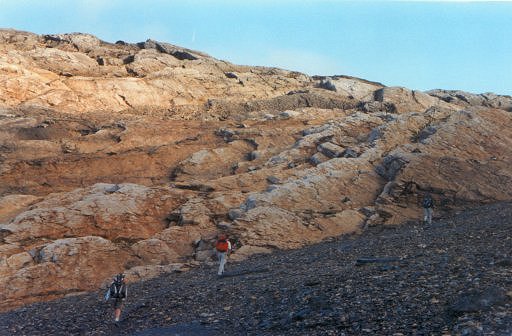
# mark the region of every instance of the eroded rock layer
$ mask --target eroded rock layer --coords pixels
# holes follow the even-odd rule
[[[0,30],[0,187],[0,287],[0,310],[98,288],[114,273],[125,270],[130,280],[151,277],[212,260],[212,241],[218,232],[228,232],[238,248],[233,258],[242,259],[252,254],[301,247],[333,236],[364,231],[367,226],[399,224],[421,216],[420,201],[427,191],[435,197],[435,217],[456,209],[512,199],[512,97],[439,90],[420,92],[345,76],[315,77],[274,68],[239,66],[187,49],[151,40],[141,43],[108,43],[86,34],[39,35],[11,30]]]

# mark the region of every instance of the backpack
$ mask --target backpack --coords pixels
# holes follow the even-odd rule
[[[433,201],[431,197],[426,197],[423,201],[423,207],[426,208],[432,208],[433,206]]]
[[[112,283],[110,287],[110,297],[118,299],[124,299],[126,296],[126,287],[124,283],[115,281],[115,282]]]
[[[227,252],[229,248],[229,244],[227,240],[226,239],[224,240],[218,240],[216,244],[216,250],[220,252]]]

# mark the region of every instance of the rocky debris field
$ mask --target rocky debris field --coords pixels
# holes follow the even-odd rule
[[[216,276],[216,266],[204,264],[187,272],[166,274],[157,278],[132,284],[121,322],[117,325],[112,322],[111,305],[102,302],[102,291],[28,306],[0,315],[0,335],[278,335],[512,335],[512,203],[506,202],[479,207],[444,218],[436,218],[430,226],[412,220],[402,226],[371,226],[361,235],[346,236],[296,250],[280,251],[267,255],[257,255],[239,263],[228,263],[224,277]]]

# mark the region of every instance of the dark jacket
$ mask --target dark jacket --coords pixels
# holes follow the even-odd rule
[[[431,196],[425,196],[422,203],[423,208],[433,208],[434,204],[433,200]]]

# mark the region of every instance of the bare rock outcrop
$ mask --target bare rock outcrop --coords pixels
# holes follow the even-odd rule
[[[434,97],[436,97],[446,102],[464,106],[479,106],[500,109],[512,112],[512,97],[499,95],[492,93],[475,94],[458,90],[441,90],[440,89],[427,91],[426,93]]]
[[[27,247],[62,237],[76,237],[94,235],[105,237],[109,239],[123,239],[134,240],[148,238],[165,228],[165,223],[154,218],[161,218],[169,206],[178,201],[168,196],[168,200],[160,195],[155,195],[154,191],[146,187],[128,184],[118,186],[98,184],[86,190],[77,190],[73,192],[53,195],[12,219],[8,224],[1,226],[1,230],[9,233],[2,239],[7,243],[23,242]]]
[[[427,191],[433,195],[436,204],[434,220],[452,211],[512,198],[512,116],[510,112],[510,97],[491,94],[474,95],[458,91],[433,90],[426,93],[345,76],[312,77],[296,72],[272,68],[233,65],[196,51],[152,40],[134,44],[122,42],[109,43],[87,34],[39,35],[11,30],[0,30],[0,161],[0,263],[1,311],[29,303],[97,289],[115,272],[125,271],[133,281],[212,262],[214,237],[220,232],[227,232],[238,247],[232,258],[241,260],[253,254],[300,247],[339,235],[363,232],[370,226],[393,225],[421,218],[420,200]]]
[[[87,34],[65,34],[41,36],[3,29],[0,33],[2,44],[0,58],[0,78],[4,84],[0,92],[0,104],[7,107],[24,106],[53,108],[73,114],[99,111],[120,112],[142,110],[159,114],[170,114],[178,118],[188,118],[194,109],[204,110],[206,101],[233,95],[250,99],[267,99],[282,95],[292,90],[299,90],[309,83],[310,79],[306,76],[278,69],[241,67],[217,60],[202,53],[151,40],[134,45],[123,43],[110,44]],[[237,80],[226,77],[225,72],[237,72]],[[269,78],[275,85],[267,85]]]
[[[15,254],[1,260],[0,265],[0,281],[4,289],[0,295],[2,303],[0,307],[1,310],[14,305],[39,301],[42,295],[49,299],[76,292],[95,290],[98,286],[98,279],[108,278],[112,273],[124,269],[123,262],[126,258],[126,254],[112,242],[101,237],[89,236],[84,237],[60,239],[54,241],[37,250]]]

